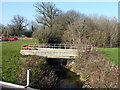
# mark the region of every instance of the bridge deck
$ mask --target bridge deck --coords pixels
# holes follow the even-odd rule
[[[38,48],[38,50],[21,50],[20,54],[21,53],[23,55],[35,55],[42,56],[50,58],[75,58],[77,55],[77,50],[75,49],[59,49],[45,48]]]
[[[24,48],[22,45],[22,48],[20,52],[22,55],[35,55],[42,56],[50,58],[74,58],[78,56],[77,45],[69,44],[32,44],[28,45],[24,45]],[[84,49],[80,51],[83,52],[88,48],[93,47],[90,45],[83,45],[85,46],[79,46]]]

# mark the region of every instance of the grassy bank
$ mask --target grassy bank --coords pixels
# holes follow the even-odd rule
[[[68,68],[72,71],[78,74],[79,76],[80,74],[80,80],[83,81],[88,88],[90,87],[93,88],[117,88],[118,86],[118,75],[119,77],[118,70],[118,66],[117,68],[118,62],[118,49],[116,48],[99,48],[98,51],[93,51],[90,53],[86,53],[81,57],[83,58],[79,58],[73,61],[69,61],[69,63],[67,63],[67,68]]]
[[[25,44],[34,43],[38,41],[32,40],[27,40],[25,41],[14,41],[4,42],[0,42],[2,45],[2,77],[3,81],[14,82],[15,82],[16,77],[18,73],[18,71],[22,64],[22,60],[20,56],[19,57],[20,48],[21,50],[21,45]]]
[[[102,52],[106,59],[117,65],[118,65],[118,48],[99,48],[98,50]],[[119,64],[119,66],[120,66],[120,65]]]

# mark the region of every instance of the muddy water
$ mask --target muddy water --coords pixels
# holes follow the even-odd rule
[[[67,69],[62,66],[58,66],[60,67],[56,70],[56,73],[60,79],[60,84],[59,88],[82,88],[83,84],[80,80],[80,78],[79,80],[80,76],[75,74],[75,73],[70,71],[70,70]]]
[[[64,65],[63,64],[63,60],[57,59],[48,59],[49,64],[53,66],[53,68],[60,80],[60,83],[59,88],[82,88],[83,84],[80,80],[80,76],[73,72],[72,72],[64,67],[66,66]],[[62,61],[62,65],[61,63]]]

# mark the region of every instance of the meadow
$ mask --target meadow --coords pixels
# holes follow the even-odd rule
[[[16,80],[15,82],[16,78],[17,74],[18,76],[18,71],[22,64],[22,59],[19,54],[21,49],[21,45],[33,43],[38,42],[35,40],[28,40],[24,41],[12,41],[4,42],[0,42],[1,45],[2,43],[2,77],[3,81],[12,82],[13,83],[14,82],[15,84]]]
[[[120,66],[120,63],[118,61],[118,56],[119,52],[118,54],[119,49],[117,48],[99,48],[98,50],[102,52],[106,59],[119,66]]]

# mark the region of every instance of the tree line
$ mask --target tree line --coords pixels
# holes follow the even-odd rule
[[[10,25],[6,26],[7,27],[2,26],[2,34],[5,36],[20,36],[24,34],[25,35],[31,36],[38,39],[40,43],[53,43],[80,44],[88,44],[99,47],[116,47],[120,46],[120,39],[119,41],[120,34],[118,28],[119,28],[119,24],[116,18],[114,17],[109,19],[108,17],[104,16],[96,16],[98,15],[88,16],[87,15],[74,11],[76,10],[72,10],[65,12],[64,12],[56,7],[54,3],[48,2],[42,2],[34,4],[34,6],[36,9],[37,14],[35,20],[28,24],[26,19],[25,18],[18,15],[13,17],[12,22]],[[28,31],[27,28],[28,25],[30,27]]]
[[[13,16],[13,17],[10,24],[6,25],[7,26],[1,25],[0,26],[1,28],[2,26],[2,32],[1,33],[3,37],[17,36],[21,36],[24,35],[30,37],[32,36],[33,31],[38,29],[39,27],[37,23],[37,22],[34,21],[28,22],[28,20],[22,16],[18,15],[17,15]]]
[[[104,16],[96,16],[98,15],[89,16],[80,13],[73,10],[68,11],[65,13],[58,9],[57,9],[53,3],[45,3],[41,2],[43,3],[37,3],[35,6],[38,13],[37,17],[36,19],[38,23],[42,24],[40,29],[33,32],[33,37],[38,38],[40,43],[57,43],[82,44],[90,44],[94,46],[101,47],[118,47],[119,45],[119,39],[118,24],[117,19],[114,17],[110,19],[108,17]]]

